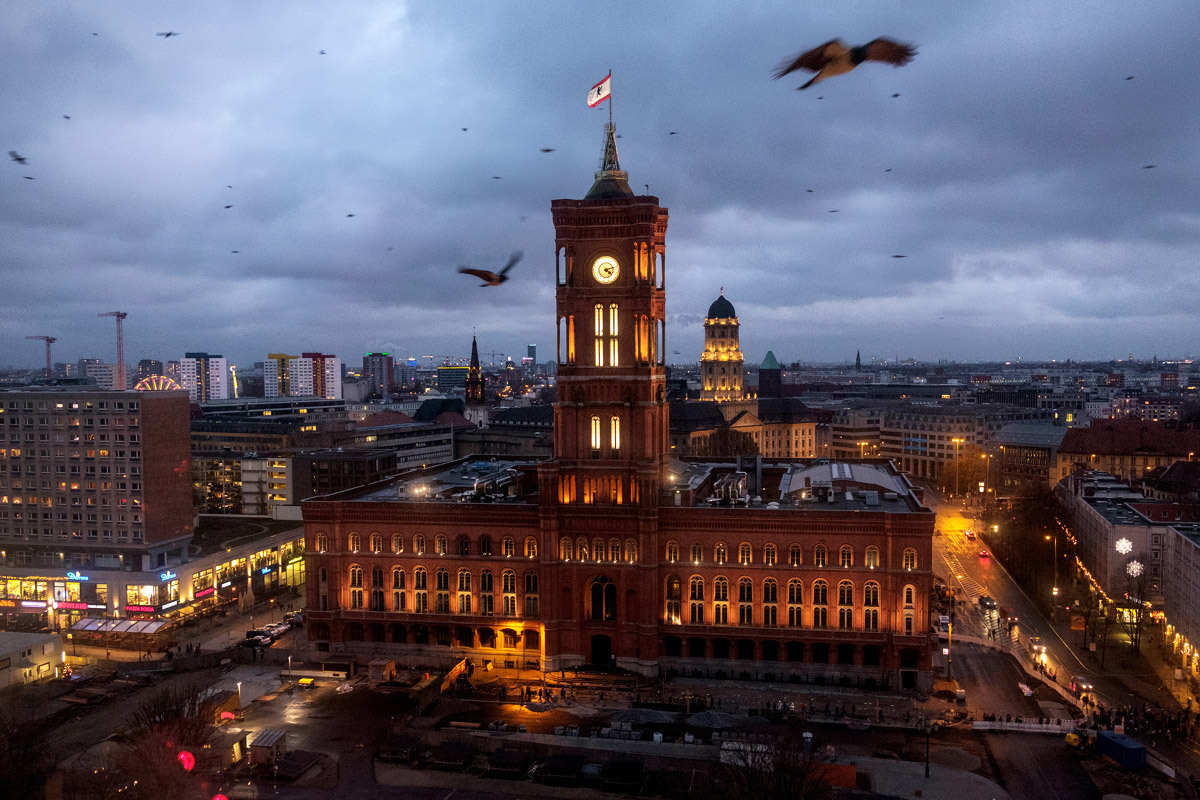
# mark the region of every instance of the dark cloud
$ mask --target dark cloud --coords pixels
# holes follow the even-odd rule
[[[728,3],[607,3],[602,25],[593,9],[568,4],[390,3],[348,0],[268,9],[230,2],[168,9],[150,2],[91,8],[28,4],[10,10],[0,34],[0,151],[17,150],[29,163],[0,165],[0,350],[6,363],[38,365],[41,354],[26,334],[56,334],[55,359],[113,356],[101,310],[127,310],[127,352],[133,357],[175,358],[191,348],[222,352],[243,365],[272,351],[318,348],[347,358],[384,346],[401,355],[466,354],[472,327],[486,350],[522,352],[529,341],[553,352],[554,254],[549,201],[585,194],[597,166],[606,111],[585,108],[585,91],[611,67],[623,168],[671,209],[667,264],[672,349],[692,358],[702,346],[700,319],[722,285],[738,311],[748,361],[772,349],[783,360],[842,360],[854,352],[929,358],[1086,357],[1189,354],[1200,336],[1200,318],[1190,312],[1200,221],[1194,132],[1200,125],[1200,92],[1191,3],[1067,5],[1040,0],[1031,5],[838,3],[810,8],[782,2],[729,10]],[[855,44],[880,35],[917,43],[920,55],[903,69],[871,65],[804,92],[769,75],[782,58],[836,36]],[[517,248],[527,255],[502,288],[481,291],[455,267],[498,265]]]

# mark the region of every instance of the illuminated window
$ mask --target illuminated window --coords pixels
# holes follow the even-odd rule
[[[873,581],[867,583],[864,588],[864,621],[863,626],[865,630],[875,631],[879,630],[879,584]]]
[[[599,416],[592,416],[590,419],[591,443],[591,449],[594,451],[599,451],[601,444],[601,422]]]
[[[717,564],[723,564],[727,563],[727,551],[725,543],[718,543],[715,548],[714,553],[714,562]]]
[[[853,551],[851,547],[847,545],[840,548],[839,555],[839,563],[842,568],[847,568],[853,565]]]
[[[618,453],[621,448],[620,418],[614,415],[610,419],[610,448],[614,453]]]
[[[619,366],[618,343],[618,308],[617,304],[611,304],[609,310],[609,365],[614,367]]]
[[[594,319],[595,325],[594,338],[595,366],[603,366],[604,349],[603,332],[603,307],[600,303],[594,306]]]
[[[369,538],[370,544],[370,549],[372,553],[378,553],[382,552],[382,536],[378,533],[372,533]]]
[[[703,624],[704,620],[704,579],[698,576],[693,576],[689,582],[689,596],[690,608],[689,621],[694,624]]]
[[[697,565],[703,561],[703,546],[699,543],[693,543],[691,550],[691,560]]]
[[[871,546],[866,549],[865,556],[865,566],[868,568],[878,568],[879,554],[878,548]]]
[[[525,540],[524,549],[525,557],[532,559],[537,557],[538,550],[537,545],[537,541],[533,537],[529,537]]]
[[[679,557],[679,547],[678,543],[674,541],[667,542],[666,553],[666,560],[670,563],[675,563]]]
[[[676,576],[667,577],[666,592],[665,622],[669,624],[681,624],[681,580]]]
[[[415,554],[420,555],[424,555],[426,545],[424,536],[420,535],[415,535],[414,540],[413,549]]]
[[[315,539],[315,550],[319,553],[323,553],[327,551],[328,542],[326,534],[322,533],[317,533]]]
[[[904,550],[902,558],[902,565],[905,570],[914,570],[917,566],[917,558],[916,549],[909,548]]]
[[[714,582],[714,624],[724,625],[728,623],[728,609],[729,593],[728,580],[723,577],[717,577]]]
[[[404,545],[403,536],[396,534],[391,537],[391,544],[392,552],[398,554],[404,552]]]
[[[435,539],[436,555],[447,555],[448,545],[447,538],[443,535],[438,534]]]
[[[739,564],[748,565],[752,562],[752,549],[750,543],[742,543],[739,548]]]
[[[788,585],[788,627],[802,627],[803,588],[800,579],[790,579]]]
[[[560,540],[560,549],[559,558],[564,561],[570,561],[573,556],[573,546],[571,540],[568,538],[564,538]]]
[[[775,565],[777,561],[777,552],[774,544],[767,544],[764,548],[764,564],[771,566]]]
[[[357,553],[361,548],[361,543],[360,534],[351,532],[348,537],[348,550],[353,553]]]
[[[789,566],[800,566],[802,562],[802,548],[796,544],[792,544],[789,549]]]
[[[350,584],[350,607],[353,609],[362,609],[364,597],[363,590],[363,571],[361,567],[357,565],[350,566],[349,574]]]
[[[626,562],[633,563],[637,561],[637,546],[635,541],[631,539],[625,541],[624,552],[624,558]]]
[[[778,591],[777,582],[773,579],[766,579],[763,583],[763,594],[762,621],[762,625],[773,627],[778,624],[777,613]]]
[[[821,567],[826,566],[827,560],[827,551],[824,545],[819,545],[814,548],[814,566]]]

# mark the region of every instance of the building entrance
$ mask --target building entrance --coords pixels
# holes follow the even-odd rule
[[[605,668],[612,668],[614,661],[612,650],[612,641],[610,637],[606,635],[593,635],[591,638],[591,664],[596,667]]]

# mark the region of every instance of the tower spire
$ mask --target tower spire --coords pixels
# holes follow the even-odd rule
[[[628,173],[620,169],[619,158],[615,138],[615,127],[611,121],[605,127],[605,145],[601,161],[601,169],[595,173],[595,182],[584,199],[588,200],[599,199],[610,199],[635,196],[628,183]]]

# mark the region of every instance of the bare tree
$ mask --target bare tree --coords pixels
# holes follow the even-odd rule
[[[1146,598],[1150,583],[1147,573],[1147,565],[1149,561],[1145,553],[1139,553],[1125,565],[1124,572],[1125,583],[1124,599],[1118,602],[1118,618],[1129,639],[1132,649],[1136,652],[1140,650],[1140,641],[1146,613]]]
[[[714,775],[715,785],[713,795],[723,797],[727,800],[825,800],[834,796],[826,775],[827,761],[812,751],[798,735],[793,734],[770,743],[732,743],[721,750],[720,762]]]
[[[167,686],[150,697],[127,718],[128,742],[119,760],[121,772],[137,781],[133,797],[151,800],[191,800],[201,795],[200,777],[190,769],[201,756],[203,748],[215,738],[218,704],[210,689],[202,683],[190,682]],[[194,759],[188,764],[184,752]]]
[[[16,687],[0,695],[0,795],[35,800],[42,797],[46,781],[52,771],[53,758],[45,736],[47,729],[32,713],[34,698],[28,695],[24,687]]]

